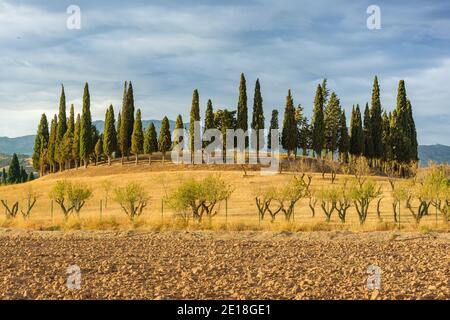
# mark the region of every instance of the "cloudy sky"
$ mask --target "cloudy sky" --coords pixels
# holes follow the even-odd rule
[[[179,112],[187,121],[193,89],[199,88],[202,114],[210,97],[215,107],[236,108],[240,72],[246,74],[250,109],[255,79],[260,78],[266,118],[274,107],[283,108],[287,89],[292,88],[295,103],[303,105],[310,115],[316,85],[323,78],[329,78],[329,87],[337,93],[348,114],[353,104],[370,102],[373,76],[378,75],[381,87],[383,107],[388,110],[394,109],[398,81],[405,78],[408,95],[412,102],[420,144],[450,144],[450,5],[447,1],[303,1],[293,0],[271,1],[209,1],[205,0],[163,1],[74,1],[0,0],[0,117],[1,121],[0,136],[17,136],[35,133],[40,114],[45,111],[49,117],[57,111],[61,82],[65,85],[68,102],[80,110],[84,81],[90,84],[93,119],[103,119],[106,106],[112,103],[117,111],[120,106],[124,80],[133,80],[136,106],[142,109],[144,119],[161,119],[165,114],[174,119]],[[377,4],[381,11],[381,30],[367,29],[367,6]],[[81,8],[81,30],[67,29],[67,7],[74,4]]]

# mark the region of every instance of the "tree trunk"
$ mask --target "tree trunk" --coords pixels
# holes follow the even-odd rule
[[[111,157],[112,156],[108,155],[108,166],[111,166]]]
[[[138,154],[136,154],[135,157],[135,165],[138,165]]]

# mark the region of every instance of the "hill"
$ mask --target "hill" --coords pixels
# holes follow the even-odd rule
[[[450,163],[450,146],[438,144],[434,145],[423,145],[419,146],[419,150],[420,166],[426,166],[430,160],[439,163]]]
[[[33,151],[34,143],[35,139],[35,135],[28,135],[24,136],[12,138],[6,137],[0,137],[0,153],[9,154],[14,154],[12,153],[31,155]]]

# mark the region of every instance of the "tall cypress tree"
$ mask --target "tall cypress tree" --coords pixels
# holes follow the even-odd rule
[[[44,112],[41,117],[36,136],[34,146],[33,154],[32,156],[33,168],[40,171],[42,176],[43,173],[42,170],[42,157],[44,150],[48,148],[49,135],[49,131],[47,118]]]
[[[342,110],[341,114],[339,118],[340,125],[339,129],[338,148],[340,156],[340,161],[346,163],[348,162],[348,156],[350,140],[346,120],[345,110]]]
[[[248,115],[247,100],[246,85],[246,81],[245,77],[243,73],[241,73],[240,80],[239,91],[239,95],[237,109],[237,129],[242,129],[245,133],[248,129]],[[245,145],[247,148],[248,144],[248,139],[246,139],[246,143]],[[262,98],[261,100],[261,105],[262,103]]]
[[[205,114],[205,130],[215,128],[214,117],[214,113],[213,108],[212,101],[209,99],[207,103],[207,106]]]
[[[184,127],[184,126],[181,114],[179,114],[176,119],[175,124],[175,128],[173,129],[183,129]],[[174,136],[173,147],[175,147],[180,141],[180,137],[182,141],[184,138],[183,134],[178,132],[176,133],[174,130]]]
[[[371,124],[372,124],[370,114],[368,103],[366,103],[364,114],[363,128],[364,144],[363,154],[367,159],[371,159],[374,157],[373,138]]]
[[[63,84],[61,90],[60,103],[58,117],[58,124],[56,137],[55,160],[58,162],[60,171],[62,171],[65,159],[64,136],[67,130],[66,106],[66,99]]]
[[[21,181],[21,173],[20,166],[17,154],[15,153],[14,152],[8,171],[8,176],[7,174],[8,179],[8,183],[11,184],[20,183]]]
[[[105,121],[103,137],[103,152],[107,157],[108,161],[108,165],[111,165],[111,159],[112,155],[117,149],[117,136],[115,127],[115,123],[114,110],[112,104],[111,104],[108,109],[105,116]]]
[[[138,109],[136,113],[136,118],[134,122],[132,137],[131,153],[135,154],[135,163],[137,166],[138,162],[138,155],[142,153],[143,153],[143,148],[144,138],[142,126],[141,113],[140,109]]]
[[[357,105],[356,110],[353,106],[350,127],[350,154],[353,156],[358,156],[362,155],[364,148],[364,137],[363,132],[361,115],[359,105]]]
[[[92,144],[93,140],[92,121],[90,109],[90,96],[89,92],[88,83],[85,84],[83,99],[83,105],[81,118],[80,133],[80,159],[82,159],[84,163],[84,167],[87,168],[89,160],[89,158],[92,153],[94,145]]]
[[[70,170],[72,159],[73,161],[72,153],[72,149],[74,138],[75,124],[74,105],[72,104],[70,109],[70,113],[69,118],[67,122],[67,129],[63,139],[63,146],[62,151],[64,163],[65,163],[67,167],[67,163]]]
[[[331,159],[333,159],[333,154],[338,148],[338,141],[340,125],[340,120],[341,112],[340,103],[338,98],[335,92],[332,93],[324,112],[324,134],[325,146],[327,151],[331,152]]]
[[[164,164],[165,156],[166,152],[170,151],[171,145],[172,145],[171,138],[170,125],[167,117],[165,116],[162,121],[162,123],[159,136],[158,144],[158,148],[161,153],[162,153],[163,158],[163,162]]]
[[[116,158],[119,157],[121,157],[123,161],[122,155],[122,151],[121,153],[122,148],[121,146],[122,138],[121,138],[122,136],[121,131],[122,133],[121,127],[122,129],[121,120],[121,115],[122,113],[120,109],[118,113],[116,132],[117,130],[117,143]]]
[[[46,153],[46,160],[50,165],[50,172],[54,172],[55,170],[55,153],[56,145],[57,125],[57,117],[55,114],[54,117],[51,122],[49,137],[48,149]]]
[[[297,145],[297,129],[295,119],[295,115],[294,104],[290,88],[288,94],[286,98],[286,105],[284,115],[282,133],[281,141],[283,149],[287,150],[288,156],[289,158],[290,153],[296,149]]]
[[[407,124],[408,122],[408,136],[410,140],[410,149],[409,160],[412,161],[418,161],[418,148],[417,133],[415,123],[412,112],[412,108],[410,100],[407,100],[407,109],[408,119]]]
[[[279,123],[278,119],[279,113],[277,109],[273,109],[275,110],[272,110],[270,124],[270,128],[269,130],[267,140],[268,138],[268,148],[271,149],[272,149],[272,134],[271,130],[279,130]]]
[[[133,87],[131,82],[130,80],[127,92],[127,96],[128,112],[129,112],[127,117],[128,125],[128,135],[130,143],[130,148],[131,146],[131,139],[134,128],[134,116],[135,112],[134,97]]]
[[[393,154],[390,129],[390,119],[391,115],[388,116],[386,112],[384,112],[382,118],[382,138],[381,136],[382,144],[382,160],[385,161],[392,161],[393,159]]]
[[[255,87],[252,118],[251,128],[256,131],[256,136],[257,140],[255,146],[258,154],[259,149],[264,143],[264,141],[260,141],[259,131],[264,129],[264,125],[265,119],[263,111],[263,99],[261,94],[260,83],[258,78],[256,81]]]
[[[200,121],[199,98],[199,94],[197,89],[196,88],[193,92],[192,103],[190,114],[189,133],[189,142],[191,153],[191,157],[193,156],[194,148],[194,139],[200,139],[200,137],[196,137],[193,135],[198,134],[200,134],[195,132],[195,123],[196,121]]]
[[[145,134],[144,141],[144,154],[147,154],[149,158],[149,164],[151,164],[151,156],[153,153],[158,151],[158,146],[157,135],[155,127],[153,122],[151,122],[148,127]]]
[[[327,78],[323,79],[321,87],[323,98],[323,104],[325,107],[328,103],[328,99],[330,90],[328,89],[327,82]]]
[[[131,114],[132,110],[131,109],[131,105],[128,101],[130,95],[127,88],[127,82],[125,82],[124,89],[123,106],[122,106],[120,122],[120,148],[122,159],[122,165],[125,155],[128,158],[131,145],[131,135],[130,131],[132,130]],[[131,125],[131,130],[130,128]]]
[[[380,90],[377,76],[375,76],[373,84],[372,96],[370,113],[371,125],[372,142],[373,150],[373,158],[378,159],[382,158],[383,153],[382,138],[382,132],[383,128],[382,119],[382,108],[380,100]]]
[[[323,94],[322,87],[318,84],[316,91],[314,102],[313,116],[311,125],[312,127],[312,148],[315,153],[317,157],[321,157],[322,152],[324,144],[324,114],[323,107],[324,105],[323,100],[324,96]]]
[[[75,164],[75,168],[78,168],[80,161],[80,139],[81,123],[81,119],[80,114],[77,114],[74,131],[74,136],[72,148],[72,157],[74,160]]]
[[[304,116],[304,111],[303,107],[299,104],[295,110],[295,114],[297,139],[297,147],[301,149],[302,149],[302,153],[305,157],[307,154],[308,142],[307,144],[308,135],[307,131],[304,130],[309,128],[308,127],[308,121],[306,116]],[[297,152],[296,150],[295,153]]]
[[[23,183],[27,182],[28,178],[28,175],[24,167],[22,166],[20,166],[20,175],[18,183]]]

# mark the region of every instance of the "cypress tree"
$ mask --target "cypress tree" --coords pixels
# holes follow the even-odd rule
[[[48,150],[46,153],[46,157],[47,157],[46,161],[50,164],[50,172],[54,172],[55,170],[55,153],[56,145],[57,125],[57,116],[55,115],[51,122],[50,131],[49,137]]]
[[[335,92],[332,93],[324,112],[324,134],[325,146],[327,151],[331,152],[331,159],[333,159],[334,152],[338,149],[338,141],[340,125],[340,120],[341,112],[340,103]]]
[[[227,150],[228,148],[232,149],[234,147],[232,146],[227,146],[226,137],[226,130],[228,129],[232,129],[233,127],[233,114],[228,109],[224,109],[221,113],[221,117],[220,124],[221,122],[221,127],[220,129],[222,134],[223,152],[223,158],[225,161]]]
[[[28,176],[27,172],[26,171],[23,166],[20,166],[20,174],[19,181],[16,183],[23,183],[27,182]]]
[[[173,129],[183,129],[184,127],[182,118],[181,114],[179,114],[176,119],[175,124],[175,128]],[[177,133],[174,132],[174,136],[173,147],[174,147],[180,142],[180,138],[181,136],[182,140],[184,139],[183,134]]]
[[[411,142],[410,152],[409,159],[411,161],[418,161],[418,148],[417,133],[415,123],[412,112],[412,108],[410,100],[407,100],[407,104],[408,124],[408,135]]]
[[[43,170],[42,156],[44,151],[48,147],[49,135],[49,131],[47,118],[44,112],[41,117],[36,136],[35,140],[33,153],[32,158],[33,168],[40,171],[43,175],[42,169]]]
[[[137,166],[138,162],[138,155],[142,153],[143,153],[143,148],[144,138],[142,126],[141,113],[140,109],[138,109],[136,113],[136,118],[134,122],[132,137],[132,140],[131,151],[135,156],[135,163]]]
[[[64,89],[64,86],[62,85],[59,110],[58,117],[58,124],[56,137],[55,160],[58,162],[60,171],[64,170],[63,169],[63,165],[66,159],[65,151],[64,136],[67,130],[66,106],[66,101]]]
[[[134,115],[135,111],[134,100],[134,96],[133,87],[131,82],[130,80],[127,92],[128,115],[127,117],[128,125],[128,138],[130,142],[130,147],[131,149],[132,132],[133,134],[134,126]]]
[[[114,110],[112,104],[111,104],[108,109],[105,116],[105,124],[103,136],[103,152],[107,157],[108,161],[108,165],[111,165],[111,160],[112,154],[116,151],[117,147],[117,136],[115,127],[115,123]]]
[[[193,135],[199,134],[195,132],[195,123],[196,121],[200,121],[199,98],[199,94],[197,89],[196,88],[193,92],[192,103],[190,114],[189,135],[189,142],[191,153],[191,157],[193,157],[194,149],[194,140],[196,139],[200,139],[200,137],[196,137]]]
[[[144,154],[147,154],[149,158],[149,164],[151,164],[151,154],[158,151],[158,146],[157,135],[155,127],[153,122],[151,122],[148,127],[145,134],[144,141]]]
[[[389,117],[386,112],[384,112],[382,118],[382,138],[381,136],[382,144],[382,160],[385,161],[392,161],[393,159],[392,146],[390,130],[390,120],[391,114]]]
[[[278,131],[279,129],[279,123],[278,119],[279,113],[277,109],[272,110],[272,111],[270,123],[270,129],[268,135],[268,148],[271,149],[272,149],[272,145],[271,144],[272,140],[271,131],[273,129]]]
[[[27,179],[29,181],[33,181],[35,179],[34,175],[32,171],[30,171],[30,172]]]
[[[8,183],[7,176],[7,174],[5,168],[2,168],[2,184],[5,185]]]
[[[353,106],[350,125],[350,154],[357,157],[362,155],[364,147],[364,138],[362,124],[361,115],[359,105],[357,105],[356,110],[354,106]]]
[[[259,130],[264,130],[264,122],[265,120],[263,110],[263,99],[261,93],[260,84],[259,79],[256,80],[254,96],[253,110],[251,128],[256,131],[256,137],[257,141],[255,146],[258,154],[260,148],[264,143],[264,141],[259,141]],[[238,124],[239,126],[239,119]]]
[[[81,119],[80,114],[77,114],[77,116],[75,124],[73,141],[72,148],[72,157],[75,163],[75,168],[78,168],[80,159],[80,139],[81,123]]]
[[[312,126],[311,139],[312,148],[315,153],[317,157],[321,157],[322,150],[324,145],[324,118],[323,107],[324,105],[323,100],[324,96],[323,94],[322,87],[318,84],[316,91],[314,102],[313,116],[311,126]]]
[[[323,79],[321,87],[323,98],[323,105],[326,106],[328,102],[329,92],[329,90],[327,86],[327,78]]]
[[[84,163],[84,167],[87,168],[89,160],[89,158],[92,153],[94,147],[93,142],[92,120],[91,116],[90,107],[90,96],[89,92],[88,83],[85,84],[83,99],[83,105],[81,118],[80,133],[80,159],[82,159]]]
[[[301,149],[302,149],[302,153],[305,157],[307,154],[308,142],[308,121],[305,115],[304,114],[303,107],[299,104],[295,110],[295,114],[297,139],[297,147]]]
[[[67,122],[67,129],[63,139],[63,146],[61,149],[62,154],[62,158],[67,168],[67,163],[70,170],[71,165],[71,161],[73,160],[72,154],[72,150],[74,138],[75,125],[74,112],[74,105],[72,104],[70,109],[70,113],[69,118]]]
[[[377,76],[375,76],[373,84],[372,96],[370,113],[371,125],[372,142],[373,150],[373,158],[378,159],[382,158],[383,153],[382,138],[383,123],[382,116],[382,108],[380,100],[380,90]]]
[[[159,136],[158,144],[158,148],[159,150],[162,154],[163,160],[163,164],[165,160],[165,155],[168,150],[169,152],[172,144],[171,140],[170,125],[167,117],[165,116],[162,121],[162,123]]]
[[[341,114],[339,118],[340,128],[339,126],[339,131],[338,148],[340,156],[340,161],[344,163],[348,163],[348,156],[350,140],[346,120],[345,110],[342,110]]]
[[[95,152],[96,160],[95,158],[96,165],[97,165],[99,158],[99,157],[103,155],[103,134],[100,134],[95,145],[94,152]]]
[[[241,73],[240,80],[239,91],[239,95],[237,109],[237,129],[241,129],[245,132],[247,132],[248,128],[248,113],[247,102],[246,85],[246,81],[245,77],[243,73]],[[247,147],[248,145],[248,139],[246,138],[245,146]],[[255,89],[255,95],[256,93],[256,87]],[[262,98],[261,100],[261,105],[262,103]]]
[[[411,140],[408,131],[408,121],[409,123],[408,109],[406,91],[405,87],[404,80],[400,80],[398,85],[397,104],[395,111],[393,114],[395,124],[396,122],[395,138],[393,142],[394,144],[395,159],[401,162],[408,162],[411,150]]]
[[[119,110],[118,115],[116,131],[117,131],[117,143],[116,158],[121,157],[123,161],[122,153],[121,151],[122,149],[121,145],[122,139],[121,127],[122,129],[121,120],[121,110]]]
[[[214,113],[213,108],[212,101],[209,99],[207,103],[207,106],[205,114],[205,130],[215,128],[214,117]]]
[[[295,115],[294,104],[290,88],[288,94],[286,98],[286,105],[284,115],[282,133],[281,141],[283,149],[287,150],[288,158],[290,154],[296,149],[297,145],[297,131],[295,119]]]
[[[118,130],[120,134],[119,136],[120,140],[120,149],[122,158],[121,162],[123,165],[124,158],[126,155],[128,159],[128,157],[131,144],[131,132],[129,135],[130,130],[130,126],[132,125],[131,118],[131,105],[128,101],[130,96],[127,89],[127,82],[125,82],[124,89],[123,105],[122,107],[120,121],[120,131]]]
[[[21,168],[19,162],[18,157],[16,153],[14,153],[12,157],[11,163],[10,163],[7,176],[8,178],[8,183],[11,184],[20,183],[21,181]]]
[[[367,102],[364,113],[363,129],[364,143],[363,155],[368,159],[372,159],[374,156],[373,140],[371,124],[370,112],[369,107]]]

